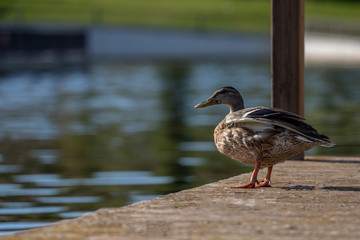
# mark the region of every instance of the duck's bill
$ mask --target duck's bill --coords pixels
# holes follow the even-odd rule
[[[193,107],[195,108],[202,108],[213,105],[217,104],[217,101],[215,99],[211,98],[210,98],[205,101],[196,105],[196,106]]]

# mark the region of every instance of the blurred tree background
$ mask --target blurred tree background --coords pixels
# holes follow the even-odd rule
[[[214,30],[261,32],[270,32],[271,0],[263,0],[250,1],[242,0],[184,0],[180,1],[158,0],[149,1],[145,0],[75,0],[59,0],[55,1],[41,0],[1,0],[0,5],[0,18],[2,22],[29,23],[75,23],[88,25],[95,24],[102,24],[149,27],[181,28],[207,31]],[[310,22],[316,22],[329,27],[335,24],[350,25],[357,25],[360,21],[360,0],[307,0],[305,4],[306,20]]]

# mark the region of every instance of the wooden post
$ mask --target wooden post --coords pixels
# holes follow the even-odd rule
[[[272,27],[271,31],[272,35],[271,65],[272,79],[272,106],[278,108],[279,108],[304,116],[304,0],[272,0]],[[294,157],[297,159],[303,159],[303,154]]]

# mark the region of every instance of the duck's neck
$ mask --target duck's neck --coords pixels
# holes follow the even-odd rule
[[[244,109],[244,103],[242,98],[237,98],[237,99],[228,104],[227,104],[230,108],[230,113],[243,109]]]
[[[235,112],[239,110],[244,109],[243,105],[242,107],[238,107],[230,106],[230,113]]]

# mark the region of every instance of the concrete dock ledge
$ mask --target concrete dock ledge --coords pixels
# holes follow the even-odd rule
[[[288,161],[274,167],[272,187],[253,189],[231,189],[232,186],[247,182],[251,174],[245,174],[216,182],[199,187],[140,202],[120,208],[104,209],[70,220],[64,220],[54,224],[6,236],[0,237],[1,240],[20,239],[38,240],[79,239],[83,240],[148,239],[279,239],[360,239],[360,158],[330,157],[315,157],[300,161]],[[266,174],[266,168],[259,173],[261,178]]]

